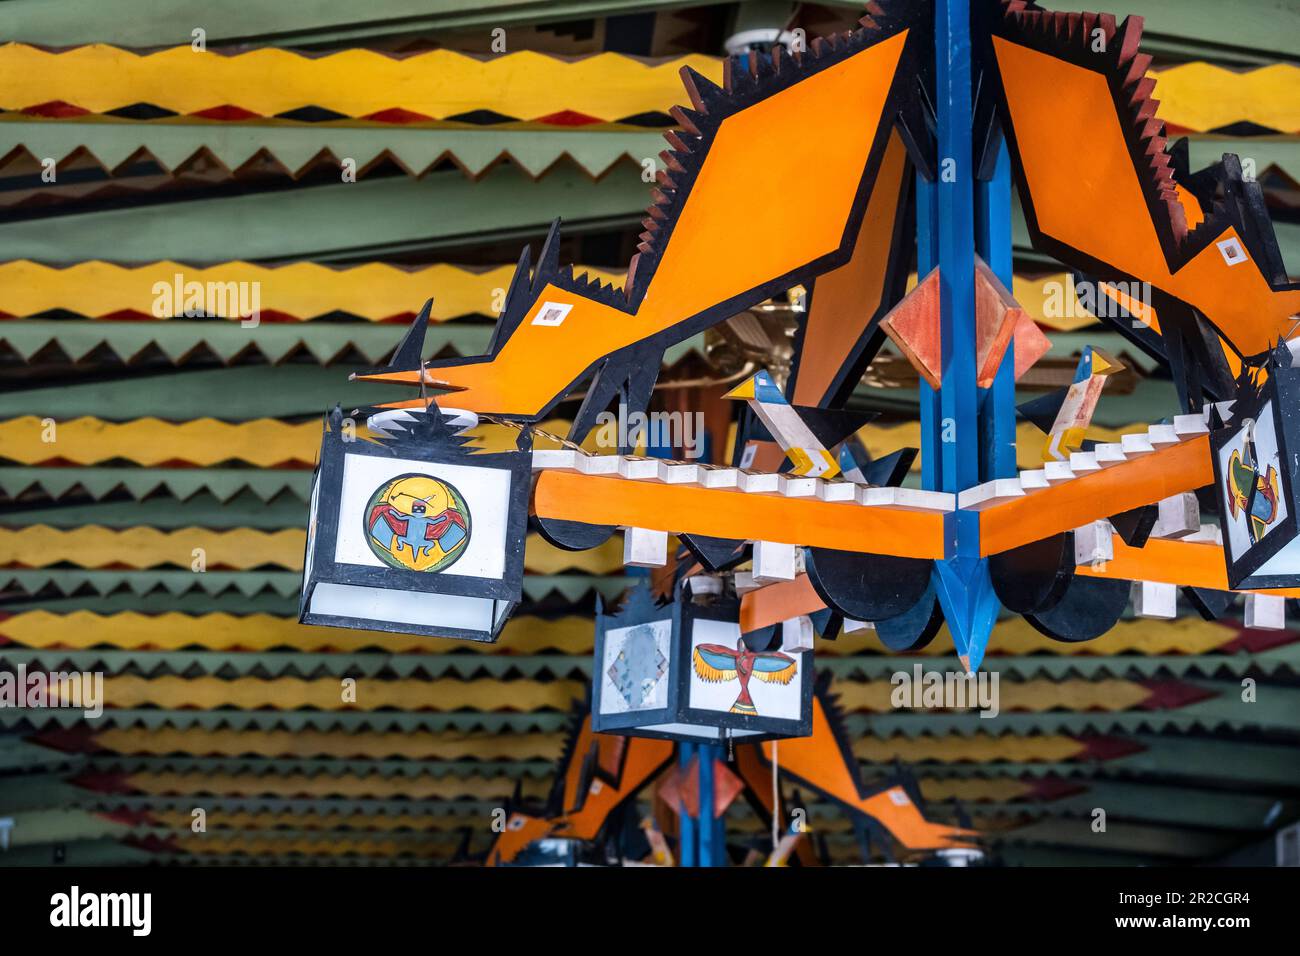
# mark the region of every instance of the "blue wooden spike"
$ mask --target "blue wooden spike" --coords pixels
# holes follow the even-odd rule
[[[926,235],[940,270],[940,331],[942,362],[941,386],[934,406],[927,408],[923,396],[922,421],[927,456],[936,458],[927,471],[940,489],[954,494],[981,482],[981,411],[981,398],[975,365],[975,172],[973,165],[970,0],[938,0],[935,9],[935,39],[938,181],[918,199],[918,218],[922,212],[930,217]],[[980,558],[978,513],[959,511],[945,516],[946,556],[936,563],[935,589],[964,668],[973,672],[982,661],[999,607],[993,593],[986,559]]]

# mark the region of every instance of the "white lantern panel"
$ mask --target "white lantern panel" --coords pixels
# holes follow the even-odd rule
[[[1270,491],[1269,495],[1261,493],[1255,495],[1255,516],[1248,515],[1244,507],[1229,507],[1220,518],[1224,528],[1225,544],[1233,562],[1242,556],[1259,541],[1285,522],[1288,514],[1286,496],[1281,484],[1284,467],[1280,457],[1273,401],[1268,401],[1261,409],[1254,426],[1254,448],[1259,461],[1252,461],[1246,446],[1247,429],[1243,426],[1218,451],[1220,473],[1231,490],[1234,473],[1239,473],[1242,466],[1258,475]],[[1234,454],[1238,469],[1234,471]],[[1246,494],[1250,488],[1241,488]]]
[[[376,456],[346,455],[344,459],[338,530],[334,559],[336,563],[380,568],[387,567],[498,579],[505,575],[507,524],[510,508],[510,472],[504,469]]]
[[[492,631],[512,602],[431,592],[422,592],[321,582],[313,590],[308,611],[314,615],[329,616],[463,630]]]
[[[689,706],[694,709],[797,721],[801,718],[803,653],[788,654],[780,651],[751,652],[742,640],[739,624],[720,620],[696,619],[692,630],[689,690]]]
[[[625,713],[635,711],[664,709],[668,704],[672,626],[671,620],[665,619],[607,631],[600,669],[602,713]]]
[[[696,725],[681,723],[667,723],[647,726],[643,730],[654,733],[677,736],[687,736],[714,743],[720,740],[718,728],[704,725]],[[727,729],[726,736],[736,739],[761,735],[762,731],[749,731],[737,729]]]

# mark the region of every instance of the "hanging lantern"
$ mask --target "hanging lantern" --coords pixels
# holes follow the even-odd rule
[[[632,591],[619,613],[607,614],[598,605],[593,683],[593,727],[594,731],[712,743],[730,738],[747,742],[810,735],[813,682],[812,651],[781,652],[781,628],[770,628],[758,635],[743,636],[739,624],[739,602],[732,596],[705,602],[694,599],[688,584],[674,602],[656,605],[646,584]]]
[[[488,642],[495,641],[521,597],[531,453],[524,450],[475,454],[456,433],[441,411],[434,405],[426,412],[405,412],[397,418],[385,414],[377,442],[353,437],[337,407],[329,417],[313,482],[299,619],[302,623],[387,631]]]
[[[1297,498],[1297,458],[1300,454],[1300,369],[1290,367],[1291,354],[1282,346],[1273,353],[1265,383],[1255,392],[1246,387],[1232,405],[1230,422],[1212,432],[1211,442],[1229,587],[1236,589],[1294,587],[1300,584],[1300,540],[1298,520],[1300,502]]]

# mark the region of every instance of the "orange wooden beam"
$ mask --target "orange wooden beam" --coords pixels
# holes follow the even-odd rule
[[[532,512],[547,518],[746,540],[762,540],[867,553],[871,552],[931,559],[944,557],[943,514],[746,492],[591,475],[557,469],[540,471],[533,490]]]
[[[981,556],[989,556],[1184,492],[1193,491],[1214,481],[1208,436],[1203,435],[1070,480],[990,508],[980,513]]]
[[[826,606],[814,589],[807,574],[798,574],[794,580],[765,586],[741,596],[740,624],[743,633],[748,633],[802,615],[806,615],[823,610]]]
[[[1117,534],[1113,541],[1114,559],[1098,570],[1083,564],[1075,569],[1079,574],[1103,578],[1146,581],[1219,590],[1229,590],[1222,546],[1210,543],[1197,543],[1165,539],[1150,539],[1143,548],[1128,547]],[[1246,592],[1286,597],[1300,597],[1300,587]]]

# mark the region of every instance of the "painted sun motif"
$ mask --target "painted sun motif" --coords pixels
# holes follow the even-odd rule
[[[422,572],[437,572],[446,569],[464,554],[470,539],[470,513],[463,497],[452,484],[427,475],[406,474],[384,483],[373,494],[365,511],[366,539],[373,553],[391,567]]]

